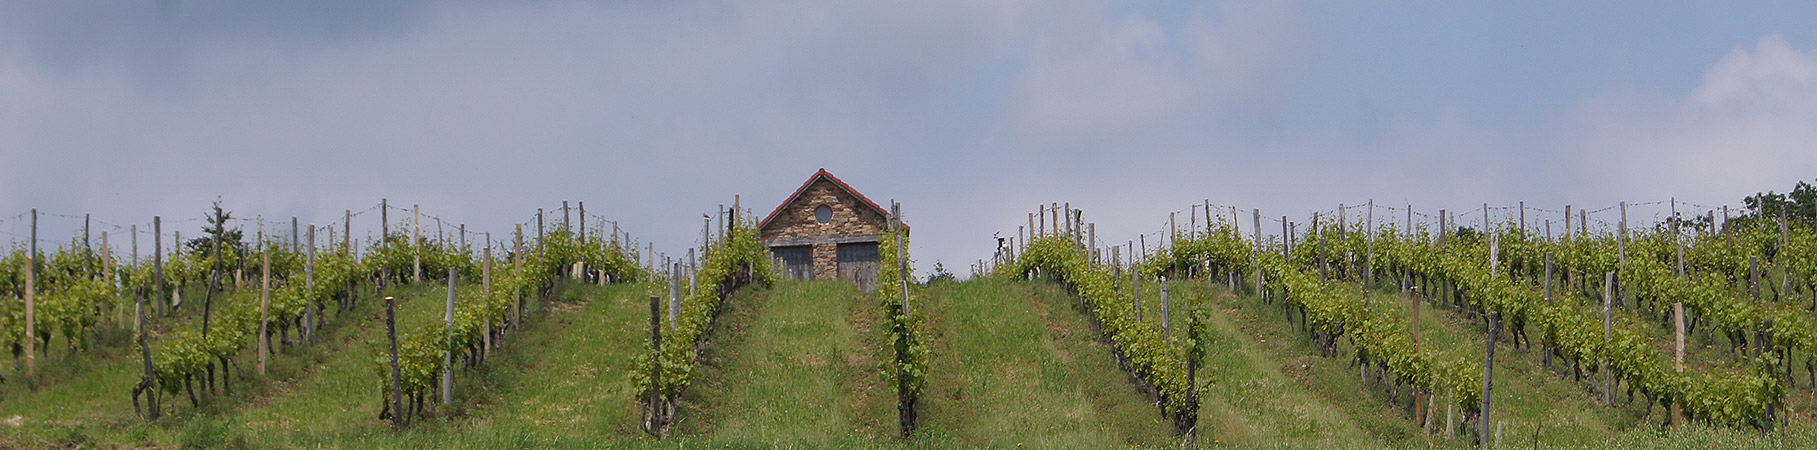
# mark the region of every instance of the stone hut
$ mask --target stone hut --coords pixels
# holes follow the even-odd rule
[[[763,245],[769,248],[784,278],[797,280],[830,279],[851,280],[862,289],[869,291],[874,285],[880,262],[878,242],[887,230],[890,216],[888,211],[824,169],[820,169],[758,224],[758,229]],[[906,234],[909,228],[905,223],[903,229]]]

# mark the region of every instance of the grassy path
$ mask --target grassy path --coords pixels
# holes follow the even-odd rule
[[[633,422],[635,413],[624,368],[642,341],[640,303],[650,285],[617,285],[606,287],[564,284],[557,287],[550,300],[526,312],[526,327],[511,334],[481,367],[456,371],[455,404],[450,408],[435,408],[403,434],[393,433],[388,422],[377,420],[383,388],[375,374],[372,359],[385,336],[381,325],[346,340],[346,350],[321,363],[319,375],[304,379],[273,400],[222,418],[232,435],[241,436],[255,447],[288,448],[505,448],[532,446],[596,446],[602,438],[609,442],[637,436]],[[414,301],[399,310],[400,321],[440,320],[441,302]],[[442,299],[446,291],[436,287],[421,297]]]
[[[369,314],[377,309],[364,304],[369,292],[362,296],[362,303],[343,317],[335,317],[322,331],[317,344],[293,346],[288,352],[274,351],[265,378],[256,375],[256,349],[250,348],[236,358],[247,377],[233,379],[233,394],[210,393],[198,387],[197,393],[203,404],[193,408],[182,393],[161,395],[164,417],[150,424],[133,413],[129,389],[141,378],[142,366],[129,332],[122,330],[102,331],[103,341],[95,350],[42,364],[39,377],[46,381],[34,392],[21,383],[7,386],[0,395],[0,417],[17,426],[0,428],[0,443],[73,446],[96,442],[163,443],[181,440],[196,421],[204,422],[203,427],[212,426],[213,417],[282,392],[288,382],[311,375],[311,363],[341,351],[333,342],[366,327]],[[155,326],[153,346],[160,345],[155,336],[180,327],[194,326],[201,314],[198,300]],[[423,294],[425,287],[407,286],[391,290],[393,294],[406,299]],[[255,293],[231,292],[216,300],[253,301]]]
[[[1157,410],[1134,386],[1126,373],[1117,368],[1109,347],[1099,341],[1085,316],[1072,307],[1072,299],[1054,285],[1040,285],[994,280],[941,285],[929,291],[922,303],[936,333],[928,389],[923,401],[927,440],[954,440],[962,447],[1098,448],[1178,446]]]
[[[1238,345],[1276,362],[1276,369],[1296,382],[1294,387],[1337,407],[1336,411],[1367,432],[1371,439],[1384,444],[1401,445],[1427,442],[1427,438],[1412,420],[1405,392],[1397,408],[1390,405],[1387,393],[1379,383],[1365,383],[1351,363],[1352,351],[1347,345],[1339,345],[1339,357],[1323,359],[1297,323],[1286,321],[1278,304],[1264,304],[1258,297],[1233,295],[1221,287],[1205,289],[1203,283],[1176,283],[1173,289],[1187,298],[1204,299],[1221,313],[1211,329],[1233,326],[1240,331]],[[1637,425],[1640,419],[1628,413],[1597,405],[1577,384],[1542,370],[1538,349],[1516,349],[1505,342],[1497,348],[1496,389],[1496,421],[1504,423],[1504,441],[1531,445],[1536,438],[1542,446],[1601,442]],[[1421,311],[1423,343],[1445,354],[1481,360],[1486,338],[1481,329],[1460,315],[1430,304]],[[1207,362],[1216,380],[1213,396],[1240,396],[1255,390],[1227,385],[1215,349]],[[1409,298],[1392,292],[1376,292],[1378,301],[1389,301],[1404,314],[1412,314]],[[1340,436],[1307,440],[1302,433],[1290,433],[1286,438],[1310,445]],[[1256,406],[1237,404],[1239,414],[1257,414]],[[1445,411],[1441,401],[1434,418],[1442,426]],[[1202,425],[1216,417],[1209,408],[1201,416]],[[1454,444],[1468,443],[1468,437],[1460,437]],[[1221,335],[1216,348],[1226,347]]]
[[[893,392],[880,385],[875,349],[880,338],[871,331],[877,319],[869,298],[848,283],[822,281],[814,282],[781,282],[769,289],[745,289],[730,299],[707,351],[706,360],[686,395],[676,434],[718,445],[837,447],[871,446],[893,434],[895,417]]]

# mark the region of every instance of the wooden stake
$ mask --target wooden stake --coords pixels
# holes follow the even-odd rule
[[[35,372],[35,362],[36,358],[35,345],[37,338],[35,331],[35,302],[36,266],[38,258],[37,242],[38,238],[38,211],[33,207],[31,214],[30,234],[31,239],[29,252],[26,256],[25,265],[26,272],[25,281],[25,333],[22,338],[25,342],[25,348],[27,368],[27,377],[31,378]]]
[[[447,270],[447,298],[444,319],[445,324],[446,346],[444,353],[444,366],[441,376],[442,406],[450,406],[452,402],[452,358],[454,346],[454,324],[456,293],[456,269],[450,266]]]
[[[523,235],[522,224],[516,225],[516,241],[513,256],[513,276],[521,276],[521,272],[523,257]],[[511,323],[514,325],[521,321],[522,315],[522,297],[521,292],[514,292],[514,297],[512,311],[514,318]]]
[[[1603,342],[1605,348],[1609,347],[1611,341],[1612,327],[1612,302],[1615,277],[1615,272],[1607,272],[1605,276],[1605,284],[1603,304],[1603,313],[1604,331]],[[1607,354],[1600,358],[1599,368],[1604,374],[1603,401],[1605,405],[1613,405],[1613,383],[1612,372],[1609,368]]]
[[[153,225],[154,242],[153,265],[153,283],[156,289],[158,310],[161,317],[166,311],[165,305],[167,294],[164,290],[163,268],[162,261],[161,216],[154,216]]]
[[[648,411],[647,415],[646,431],[660,437],[666,427],[666,402],[663,398],[661,358],[662,350],[660,302],[658,296],[652,295],[649,300],[651,339],[650,367],[651,389],[647,403]]]
[[[384,298],[386,313],[386,324],[389,347],[391,399],[392,417],[395,429],[401,430],[407,420],[402,400],[401,387],[401,375],[399,367],[395,312],[395,299],[388,296]]]
[[[1684,373],[1685,334],[1686,326],[1682,301],[1674,303],[1673,315],[1674,319],[1675,347],[1675,371],[1680,374]],[[1674,428],[1678,427],[1682,422],[1681,402],[1674,401],[1671,405],[1671,412],[1670,422]]]
[[[1412,306],[1412,340],[1415,354],[1420,353],[1421,341],[1421,318],[1420,314],[1421,300],[1418,286],[1413,286],[1410,290],[1410,298]],[[1417,386],[1412,391],[1413,405],[1415,406],[1414,419],[1416,423],[1421,422],[1425,412],[1425,405],[1421,403],[1421,390]]]
[[[1163,332],[1164,342],[1171,342],[1170,311],[1170,299],[1169,288],[1167,284],[1162,283],[1160,287],[1161,289],[1161,319]]]
[[[1496,340],[1494,336],[1498,335],[1501,327],[1501,317],[1499,311],[1490,311],[1488,333],[1490,338],[1486,340],[1486,348],[1480,411],[1478,418],[1478,444],[1485,447],[1490,443],[1490,438],[1492,418],[1492,405],[1494,353]]]
[[[268,357],[270,352],[268,333],[270,293],[270,255],[269,246],[262,246],[262,277],[260,301],[260,312],[258,348],[258,375],[265,375]]]
[[[412,230],[411,249],[413,261],[413,272],[412,281],[419,284],[422,280],[421,247],[420,236],[421,232],[420,209],[420,205],[413,204],[412,211],[413,215],[412,226]]]

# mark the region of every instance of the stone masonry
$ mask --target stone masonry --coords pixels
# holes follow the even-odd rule
[[[876,242],[887,228],[888,220],[887,212],[874,203],[866,199],[823,169],[815,174],[795,195],[778,208],[761,224],[760,235],[767,247],[795,245],[812,245],[812,272],[815,279],[837,279],[837,248],[840,243]],[[816,209],[824,205],[831,210],[831,221],[823,224],[816,219]]]

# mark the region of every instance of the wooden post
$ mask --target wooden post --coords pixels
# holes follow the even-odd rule
[[[491,289],[492,255],[492,243],[490,232],[486,232],[486,245],[482,252],[482,296],[488,298],[494,293]],[[492,326],[490,313],[482,314],[482,340],[481,353],[482,359],[486,356],[491,346]]]
[[[1488,204],[1484,202],[1482,209],[1484,213],[1484,220],[1483,231],[1485,234],[1489,233],[1491,228],[1491,224],[1490,209]]]
[[[1122,246],[1111,246],[1111,265],[1113,269],[1113,275],[1114,281],[1112,285],[1113,289],[1118,289],[1122,283],[1122,273],[1123,267],[1121,255]]]
[[[1437,242],[1441,250],[1443,250],[1446,244],[1450,225],[1447,210],[1441,209],[1439,212],[1439,231],[1437,235]]]
[[[542,208],[538,208],[536,217],[537,225],[536,249],[539,254],[544,250],[544,211]]]
[[[1627,206],[1624,200],[1620,205],[1620,220],[1618,224],[1619,233],[1618,246],[1618,273],[1626,274],[1626,257],[1625,244],[1628,239],[1627,218]]]
[[[1776,293],[1776,298],[1781,302],[1786,302],[1792,290],[1791,277],[1792,273],[1787,264],[1785,253],[1780,253],[1774,257],[1774,261],[1780,268],[1782,282],[1781,287]],[[1781,234],[1780,248],[1789,248],[1789,225],[1788,206],[1782,202],[1779,222]],[[1681,245],[1679,253],[1681,277],[1683,270],[1682,256],[1683,250]],[[1772,327],[1769,319],[1767,326]]]
[[[316,257],[316,226],[312,224],[308,227],[307,236],[307,249],[305,265],[305,277],[306,287],[313,293],[313,270]],[[303,327],[309,331],[309,340],[313,342],[313,330],[318,324],[315,312],[318,306],[313,304],[313,299],[305,302],[305,320],[310,322]]]
[[[1259,254],[1262,244],[1262,231],[1260,225],[1260,213],[1259,208],[1252,210],[1252,215],[1254,235],[1254,241],[1253,245],[1257,251],[1252,251],[1252,269],[1254,270],[1256,279],[1255,291],[1258,295],[1262,295],[1264,278],[1259,266]]]
[[[1341,203],[1340,202],[1338,210],[1338,228],[1340,239],[1344,236],[1347,231],[1346,217],[1347,213],[1347,208],[1345,204]]]
[[[35,331],[35,290],[38,254],[37,244],[38,238],[38,212],[34,207],[31,211],[30,236],[30,246],[25,262],[25,333],[22,338],[25,342],[27,377],[31,378],[35,372],[35,342],[37,338]]]
[[[421,248],[420,239],[421,228],[420,225],[420,205],[413,204],[412,210],[413,214],[412,229],[411,249],[413,261],[413,272],[412,281],[419,284],[422,280]]]
[[[1095,222],[1088,225],[1088,234],[1089,248],[1097,249],[1096,237],[1095,234]]]
[[[442,406],[448,406],[452,404],[452,358],[454,342],[454,323],[456,292],[456,269],[450,266],[447,270],[447,298],[444,318],[446,337],[446,350],[444,354],[444,366],[441,376]]]
[[[1554,257],[1552,252],[1545,253],[1544,280],[1544,301],[1549,304],[1554,302],[1554,291],[1553,287],[1554,271]],[[1548,337],[1542,348],[1542,367],[1549,369],[1552,359],[1551,344]]]
[[[1142,308],[1140,282],[1142,277],[1138,255],[1137,253],[1132,252],[1131,262],[1132,290],[1135,318],[1139,323],[1142,319]],[[1141,246],[1140,255],[1144,260],[1147,254],[1145,240],[1145,235],[1139,235],[1139,239]]]
[[[1374,266],[1373,265],[1373,245],[1376,228],[1373,221],[1374,203],[1372,198],[1368,203],[1366,214],[1367,218],[1366,240],[1365,275],[1365,296],[1367,294],[1369,287],[1373,285]]]
[[[894,237],[898,264],[898,272],[900,284],[900,306],[905,322],[910,316],[910,306],[909,297],[910,293],[909,284],[910,274],[905,252],[905,242],[903,238],[900,204],[892,201],[891,219],[890,223],[892,230],[896,233]]]
[[[1480,408],[1480,412],[1478,416],[1478,445],[1485,447],[1490,445],[1492,416],[1492,401],[1494,354],[1496,339],[1493,337],[1499,334],[1501,323],[1500,311],[1490,311],[1488,333],[1490,338],[1486,340],[1486,348]]]
[[[158,305],[158,311],[161,317],[166,311],[165,307],[167,294],[164,290],[164,285],[162,265],[161,226],[161,216],[154,216],[153,225],[154,242],[153,265],[153,283],[157,291],[157,295],[155,303]],[[143,323],[141,327],[143,330]]]
[[[1169,212],[1169,234],[1167,242],[1170,247],[1177,238],[1178,232],[1176,220],[1177,218],[1177,212]]]
[[[562,203],[563,221],[563,229],[572,231],[571,224],[571,218],[570,214],[569,201],[563,199]]]
[[[1284,259],[1291,261],[1291,253],[1293,232],[1290,228],[1289,216],[1284,215],[1281,220],[1283,233],[1282,240],[1282,254]]]
[[[1579,226],[1579,230],[1580,234],[1587,235],[1587,211],[1583,209],[1579,209],[1579,221],[1578,219]]]
[[[647,415],[646,431],[661,438],[666,421],[666,403],[663,398],[661,358],[662,350],[660,303],[658,296],[651,295],[649,301],[651,340],[650,366],[651,390],[647,404],[649,411]]]
[[[516,241],[513,256],[513,272],[514,276],[521,276],[521,270],[523,258],[523,235],[522,224],[516,225]],[[514,318],[510,323],[514,325],[521,321],[522,315],[522,297],[521,292],[514,292],[514,297],[512,309],[512,313]]]
[[[347,254],[352,254],[354,250],[351,245],[351,212],[349,208],[348,210],[344,210],[344,227],[342,236],[343,244],[342,251]]]
[[[401,391],[401,375],[399,365],[395,313],[395,299],[388,296],[384,298],[386,313],[386,324],[389,347],[391,399],[391,410],[395,429],[401,430],[407,418],[403,405]]]
[[[1421,345],[1421,318],[1420,314],[1421,300],[1418,286],[1413,286],[1410,290],[1410,298],[1412,306],[1412,340],[1415,354],[1419,354]],[[1421,401],[1421,391],[1416,385],[1412,392],[1412,402],[1415,408],[1413,417],[1416,423],[1420,423],[1425,415],[1425,406]]]
[[[682,275],[681,267],[679,263],[668,263],[670,271],[668,294],[669,303],[668,312],[668,318],[671,326],[679,326],[678,322],[681,305],[680,282]]]
[[[265,375],[268,356],[270,352],[268,333],[270,289],[270,255],[269,246],[262,246],[262,283],[260,299],[260,313],[258,347],[258,375]]]
[[[1673,313],[1674,319],[1675,347],[1675,371],[1681,375],[1685,372],[1684,362],[1685,344],[1685,333],[1686,327],[1682,300],[1674,303]],[[1676,401],[1671,404],[1670,415],[1670,424],[1676,428],[1681,424],[1682,418],[1681,402]]]
[[[1572,220],[1572,205],[1565,205],[1564,216],[1564,231],[1563,236],[1566,241],[1572,240],[1573,223]]]
[[[109,284],[116,284],[114,278],[117,272],[113,268],[112,249],[109,240],[109,234],[106,230],[101,233],[101,238],[103,250],[100,255],[102,268],[102,275]],[[123,314],[123,308],[117,307],[119,298],[109,299],[107,304],[108,308],[114,310],[115,314],[114,323],[119,323],[123,321],[121,314]]]
[[[158,405],[158,392],[153,364],[148,339],[145,299],[147,293],[139,292],[134,294],[136,315],[135,332],[141,352],[143,366],[142,379],[140,383],[148,394],[149,419],[156,421],[160,415],[160,409]],[[154,217],[154,230],[159,221]]]
[[[1320,222],[1320,214],[1314,211],[1312,227],[1318,242],[1318,262],[1319,274],[1321,283],[1325,282],[1328,277],[1326,243],[1323,237],[1322,228]]]
[[[1730,219],[1729,207],[1726,205],[1723,206],[1723,214],[1724,218],[1722,232],[1725,236],[1728,245],[1732,247],[1734,245],[1733,234],[1729,229]]]
[[[1211,206],[1208,199],[1204,199],[1203,202],[1204,214],[1206,217],[1206,223],[1207,227],[1205,231],[1208,235],[1213,229],[1213,217],[1214,217]]]
[[[1160,285],[1161,291],[1161,320],[1163,332],[1164,342],[1171,341],[1170,299],[1169,288],[1167,284],[1163,283]]]
[[[1605,276],[1605,284],[1603,304],[1603,313],[1604,331],[1603,342],[1605,349],[1610,345],[1612,329],[1612,302],[1615,276],[1615,272],[1607,272]],[[1608,359],[1606,354],[1600,358],[1599,369],[1604,375],[1603,401],[1605,405],[1613,405],[1613,385],[1612,372],[1608,367]]]
[[[1680,277],[1685,277],[1684,248],[1680,226],[1680,222],[1677,210],[1675,196],[1671,199],[1672,227],[1673,239],[1676,250],[1676,263],[1677,275]]]

